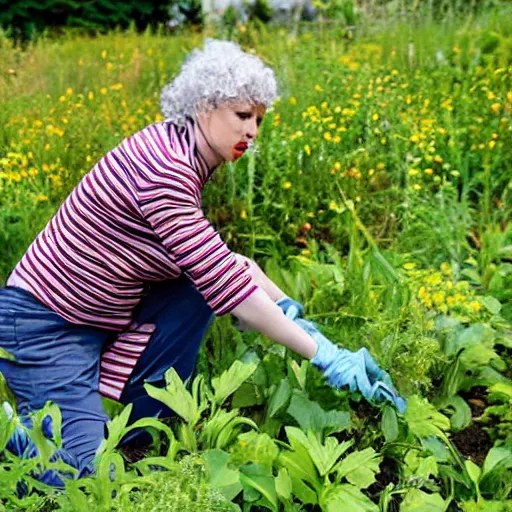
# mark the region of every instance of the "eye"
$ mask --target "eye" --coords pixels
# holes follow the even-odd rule
[[[252,114],[247,112],[237,112],[236,114],[240,119],[245,120],[250,118]]]
[[[257,118],[257,125],[260,126],[262,122],[263,118],[259,116]]]

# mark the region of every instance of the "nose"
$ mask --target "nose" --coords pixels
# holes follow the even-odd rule
[[[258,133],[258,129],[259,129],[257,121],[255,117],[251,119],[247,128],[247,132],[246,135],[248,139],[252,140],[256,138]]]

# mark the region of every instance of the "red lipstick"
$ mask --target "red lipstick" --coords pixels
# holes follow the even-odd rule
[[[247,142],[239,141],[232,149],[233,159],[235,160],[241,157],[248,148],[248,144]]]

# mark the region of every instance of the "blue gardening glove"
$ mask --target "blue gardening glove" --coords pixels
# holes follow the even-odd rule
[[[322,371],[329,384],[337,389],[346,386],[352,391],[358,390],[366,399],[378,402],[387,401],[394,403],[400,413],[404,413],[406,408],[406,401],[399,396],[388,373],[381,369],[365,347],[355,352],[337,347],[324,336],[313,323],[303,319],[296,319],[295,322],[307,332],[315,341],[318,345],[318,350],[311,362]]]
[[[302,318],[304,313],[304,308],[301,304],[294,300],[286,296],[276,301],[276,305],[278,305],[283,311],[286,316],[292,320],[294,320],[297,318]]]

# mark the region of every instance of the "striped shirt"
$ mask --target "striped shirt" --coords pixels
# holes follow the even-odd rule
[[[204,215],[201,206],[201,192],[211,175],[205,161],[197,153],[192,120],[182,129],[166,121],[149,126],[127,139],[101,159],[73,190],[41,233],[37,236],[15,268],[6,285],[21,286],[70,322],[98,327],[114,331],[124,331],[128,339],[134,309],[148,290],[151,282],[176,278],[183,273],[188,277],[217,316],[228,313],[257,289],[248,269],[226,245]]]

